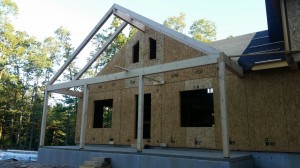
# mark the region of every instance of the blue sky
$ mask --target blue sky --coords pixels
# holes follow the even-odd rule
[[[161,23],[170,16],[179,15],[180,12],[186,13],[186,19],[187,27],[185,33],[194,20],[201,18],[205,18],[215,22],[217,29],[217,39],[222,39],[231,35],[235,36],[267,29],[266,17],[264,0],[205,0],[153,0],[149,1],[141,0],[117,0],[113,1],[109,0],[15,0],[19,8],[19,17],[13,22],[18,30],[25,30],[31,35],[35,36],[42,40],[46,37],[53,35],[53,33],[58,27],[63,26],[70,30],[72,34],[72,38],[74,47],[77,47],[112,5],[116,3],[151,19],[159,23]]]

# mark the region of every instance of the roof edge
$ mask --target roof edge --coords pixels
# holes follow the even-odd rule
[[[199,51],[209,55],[210,54],[218,54],[223,53],[223,52],[213,47],[209,46],[209,45],[198,41],[176,31],[166,27],[154,21],[136,13],[117,4],[112,5],[115,9],[120,11],[128,15],[134,19],[135,20],[147,26],[152,29],[157,31],[183,43]]]

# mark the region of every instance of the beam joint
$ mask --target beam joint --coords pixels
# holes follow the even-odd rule
[[[230,57],[229,57],[224,54],[223,55],[222,54],[218,60],[220,62],[224,62],[225,64],[226,69],[227,69],[234,74],[241,78],[242,76],[243,78],[244,74],[242,67],[239,66],[238,63],[237,63],[230,59]]]
[[[117,17],[121,19],[125,22],[126,22],[140,30],[140,31],[145,32],[145,26],[139,22],[135,20],[128,15],[127,14],[123,13],[116,9],[115,8],[113,14]]]

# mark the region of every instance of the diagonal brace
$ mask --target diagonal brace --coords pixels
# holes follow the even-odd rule
[[[74,78],[72,81],[74,81],[80,78],[86,71],[96,60],[106,49],[112,42],[122,31],[126,26],[128,24],[125,22],[123,22],[118,28],[113,35],[110,36],[110,37],[102,47],[89,61]]]

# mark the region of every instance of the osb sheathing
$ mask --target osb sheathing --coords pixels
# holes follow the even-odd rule
[[[81,122],[82,116],[81,117],[82,113],[82,107],[83,99],[82,98],[78,98],[77,114],[76,124],[75,135],[75,143],[79,143],[80,137]]]
[[[228,117],[230,144],[230,149],[237,150],[274,151],[300,151],[300,117],[299,113],[300,105],[300,73],[291,71],[287,69],[276,69],[263,71],[249,72],[245,73],[245,77],[239,78],[227,71],[227,79]],[[218,69],[216,65],[208,65],[200,67],[193,68],[154,75],[151,77],[159,80],[163,80],[164,84],[155,86],[153,81],[145,78],[145,93],[151,93],[151,140],[144,140],[144,144],[157,145],[164,143],[171,147],[180,147],[213,148],[222,149],[221,129]],[[137,78],[109,82],[91,85],[90,90],[88,124],[86,139],[86,143],[107,144],[109,138],[113,138],[116,144],[129,145],[136,143],[135,134],[135,119],[136,115],[135,102],[135,97],[138,93],[138,82]],[[214,90],[214,115],[215,123],[214,127],[204,128],[192,128],[180,126],[180,91],[207,88],[212,86]],[[187,58],[199,55],[198,51],[191,49],[188,53],[181,45],[169,38],[153,32],[156,35],[150,35],[161,43],[161,47],[166,46],[162,49],[161,54],[165,54],[165,58],[158,58],[155,63],[143,64],[144,61],[152,62],[147,59],[148,50],[140,50],[143,55],[140,63],[132,64],[131,51],[127,51],[139,38],[141,46],[147,47],[148,38],[144,38],[145,45],[141,41],[142,33],[136,34],[133,38],[132,42],[127,44],[121,51],[126,54],[126,61],[123,65],[127,68],[137,68],[162,62],[170,62]],[[112,128],[92,128],[94,101],[113,97],[114,101],[113,114],[113,124]],[[79,141],[79,130],[81,118],[81,105],[79,105],[79,111],[77,119],[76,140]],[[114,73],[116,69],[114,65],[108,64],[111,68],[104,73]],[[196,145],[195,140],[201,142]]]
[[[300,22],[300,18],[299,20],[300,14],[300,5],[299,0],[288,0],[290,1],[286,1],[287,11],[287,19],[289,31],[289,35],[291,43],[291,49],[294,50],[299,50],[300,48],[300,26],[299,28]]]
[[[120,72],[124,71],[122,69],[114,67],[117,66],[124,67],[125,65],[125,59],[124,54],[125,56],[125,50],[123,50],[121,49],[109,62],[98,74],[98,76],[103,75],[114,73]]]
[[[146,28],[146,32],[145,34],[139,31],[133,36],[130,40],[122,49],[125,50],[125,55],[122,56],[125,57],[125,67],[129,69],[133,69],[145,67],[154,65],[161,64],[164,62],[164,44],[165,46],[164,40],[165,36],[162,34],[152,30],[148,28]],[[156,40],[156,59],[154,59],[150,60],[150,45],[149,38]],[[133,63],[133,56],[132,58],[133,51],[133,47],[138,41],[139,43],[139,62],[135,63]]]
[[[195,57],[204,56],[202,55],[204,54],[199,51],[192,48],[169,37],[165,36],[165,52],[164,63],[172,62]]]
[[[300,142],[299,121],[300,117],[299,113],[300,105],[299,101],[300,99],[300,91],[299,87],[300,81],[300,72],[293,72],[287,69],[276,69],[274,70],[269,70],[247,73],[244,78],[239,78],[233,75],[227,76],[228,117],[230,144],[230,149],[241,150],[278,151],[300,151]],[[222,147],[220,120],[220,114],[216,112],[219,111],[219,97],[215,96],[215,104],[215,113],[216,143],[217,148],[221,149]],[[219,87],[214,88],[214,96],[219,94]],[[218,82],[218,78],[217,77],[213,79],[213,83]]]
[[[120,139],[119,135],[120,125],[121,100],[121,90],[115,90],[113,91],[99,92],[91,93],[89,94],[89,98],[87,118],[86,140],[86,143],[93,144],[108,144],[110,138],[114,139],[115,143],[119,143]],[[93,128],[94,114],[94,102],[97,100],[103,100],[106,99],[113,99],[112,122],[112,128]]]
[[[136,88],[130,88],[128,89],[123,89],[122,92],[122,98],[121,125],[120,134],[121,140],[119,141],[123,144],[130,145],[136,143],[135,135],[136,125],[136,107],[135,103],[136,101],[136,97],[134,96],[138,95],[138,89]],[[159,86],[146,86],[144,89],[144,93],[147,94],[151,94],[151,139],[149,140],[145,140],[144,143],[147,144],[158,145],[161,141],[161,123],[162,121],[160,115],[161,117],[161,87]]]
[[[281,75],[283,75],[282,82],[283,101],[284,103],[283,105],[286,117],[287,125],[286,124],[287,129],[286,134],[287,132],[289,152],[290,151],[300,151],[300,120],[300,91],[299,87],[300,83],[300,73],[298,72],[295,72],[291,73],[285,73]]]

